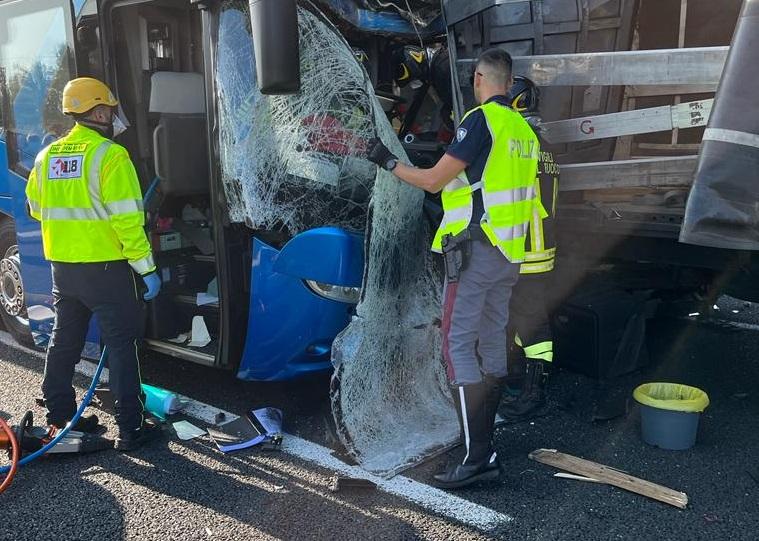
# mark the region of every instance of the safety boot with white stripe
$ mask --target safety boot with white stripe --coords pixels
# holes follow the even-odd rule
[[[452,386],[452,393],[459,416],[464,447],[464,459],[450,463],[444,472],[434,476],[434,482],[438,487],[452,489],[464,487],[480,481],[499,479],[501,471],[497,456],[491,444],[492,426],[492,417],[489,412],[488,403],[490,386],[484,383],[470,385]]]

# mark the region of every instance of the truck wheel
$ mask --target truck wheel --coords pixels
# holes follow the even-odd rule
[[[34,347],[32,336],[30,331],[25,301],[23,283],[20,268],[20,258],[17,244],[15,228],[13,221],[7,219],[0,222],[0,269],[0,317],[6,329],[18,343],[30,347]]]

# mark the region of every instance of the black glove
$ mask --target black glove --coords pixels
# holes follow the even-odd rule
[[[376,137],[369,140],[367,147],[367,159],[385,170],[392,171],[397,164],[397,157],[389,151],[379,138]]]

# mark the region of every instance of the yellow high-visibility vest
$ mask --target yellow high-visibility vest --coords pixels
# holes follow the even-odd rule
[[[127,260],[135,271],[142,275],[156,270],[151,248],[144,230],[144,215],[141,189],[137,175],[126,149],[103,136],[95,130],[77,124],[66,136],[43,149],[37,156],[26,187],[31,215],[41,223],[45,259],[57,262],[82,263]]]
[[[432,251],[442,252],[442,238],[449,234],[456,235],[464,231],[470,224],[472,217],[474,191],[481,188],[485,212],[481,220],[480,226],[490,242],[500,250],[510,262],[521,263],[525,256],[525,239],[533,211],[537,208],[542,216],[545,212],[537,199],[535,185],[539,148],[538,138],[523,117],[509,107],[492,100],[468,112],[465,117],[477,110],[482,110],[492,139],[492,143],[481,181],[471,185],[463,175],[453,180],[444,188],[441,196],[444,212],[444,217],[433,241]]]

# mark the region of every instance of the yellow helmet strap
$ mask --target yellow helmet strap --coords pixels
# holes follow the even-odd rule
[[[518,112],[522,112],[526,110],[524,103],[524,91],[515,97],[511,103],[511,107]],[[521,101],[521,106],[520,104]]]

